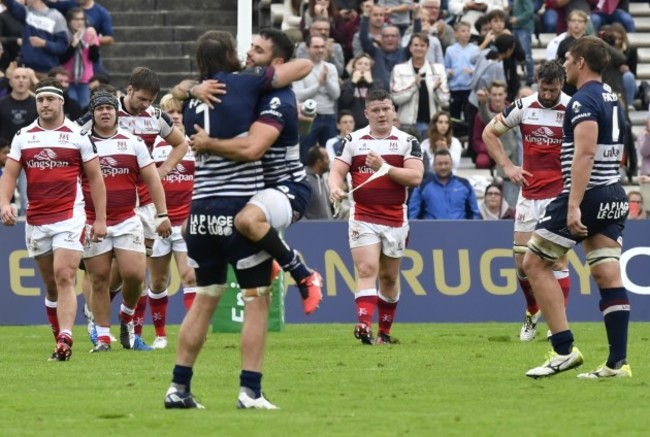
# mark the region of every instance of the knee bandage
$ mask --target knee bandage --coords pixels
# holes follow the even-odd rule
[[[258,297],[263,297],[271,294],[272,288],[271,286],[266,286],[262,287],[258,287],[242,289],[242,297],[245,302],[250,302],[254,299]]]
[[[204,286],[200,286],[196,287],[196,294],[205,296],[213,298],[220,298],[227,289],[227,284],[214,284],[212,285]]]
[[[153,246],[145,246],[145,251],[147,259],[148,258],[153,254]]]
[[[524,255],[526,252],[528,248],[526,245],[513,244],[513,253],[516,255]]]
[[[614,248],[608,247],[610,248],[604,248],[596,249],[586,253],[586,260],[590,267],[593,267],[599,264],[610,262],[619,262],[620,257],[622,251],[620,247]]]
[[[535,233],[528,242],[528,249],[543,259],[547,261],[555,262],[565,254],[569,249],[559,245],[553,242],[537,236]]]

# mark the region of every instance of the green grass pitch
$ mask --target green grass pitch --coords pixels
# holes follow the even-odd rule
[[[269,334],[262,389],[281,411],[242,411],[235,409],[240,365],[238,334],[210,334],[194,370],[192,390],[207,409],[200,411],[164,410],[163,397],[171,378],[178,327],[169,327],[170,344],[167,350],[150,352],[127,351],[116,345],[109,354],[88,354],[91,347],[83,326],[76,327],[72,361],[64,363],[46,361],[54,344],[46,326],[0,328],[1,348],[0,435],[7,436],[217,436],[550,436],[648,435],[649,348],[650,323],[633,323],[630,327],[629,359],[634,375],[631,379],[578,381],[574,369],[544,380],[532,380],[523,375],[530,368],[542,363],[549,348],[543,324],[536,340],[527,344],[518,341],[519,324],[490,323],[486,324],[396,324],[392,334],[400,339],[400,345],[364,346],[352,337],[353,325],[327,324],[289,325],[284,332]],[[586,362],[581,371],[591,371],[604,361],[608,348],[602,323],[576,323],[571,325]],[[145,338],[152,341],[152,327],[146,326]]]

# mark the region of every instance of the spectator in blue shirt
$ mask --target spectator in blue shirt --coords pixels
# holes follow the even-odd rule
[[[474,191],[468,180],[452,174],[452,160],[450,152],[446,149],[440,149],[434,153],[434,172],[424,179],[420,186],[414,190],[409,201],[408,210],[409,219],[444,219],[448,220],[463,219],[475,219],[480,220],[481,216]]]

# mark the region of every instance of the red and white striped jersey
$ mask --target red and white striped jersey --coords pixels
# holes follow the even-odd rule
[[[194,154],[190,147],[188,151],[181,161],[176,166],[162,181],[166,199],[167,212],[172,225],[177,226],[182,224],[189,216],[194,184],[195,160]],[[152,153],[153,159],[158,167],[166,161],[173,147],[163,139],[159,137],[156,141]]]
[[[563,181],[561,172],[560,153],[563,137],[563,124],[565,111],[570,97],[562,92],[558,104],[551,108],[545,108],[538,102],[538,92],[525,98],[516,100],[499,115],[503,124],[510,128],[520,127],[523,147],[523,159],[522,168],[534,175],[528,179],[529,184],[522,187],[522,197],[529,199],[546,199],[555,197],[562,191]]]
[[[20,163],[26,174],[27,182],[27,196],[29,200],[27,212],[27,223],[34,226],[51,224],[66,220],[77,214],[83,213],[83,197],[80,185],[80,177],[83,172],[82,167],[84,163],[96,158],[97,154],[87,132],[65,117],[62,125],[52,130],[45,130],[38,125],[38,119],[16,133],[13,139],[8,158]]]
[[[420,145],[416,138],[400,130],[393,128],[388,136],[381,138],[375,138],[370,133],[370,127],[368,126],[349,134],[343,141],[342,147],[336,158],[349,165],[349,170],[352,180],[352,188],[356,187],[371,177],[374,171],[365,165],[366,155],[372,150],[380,154],[385,162],[395,167],[404,167],[404,162],[410,159],[422,160]],[[407,220],[407,188],[393,181],[387,177],[380,177],[355,191],[353,195],[353,203],[350,216],[357,220],[377,224],[398,227],[403,226]]]
[[[100,165],[106,188],[107,196],[107,225],[111,226],[122,222],[134,216],[137,203],[136,181],[140,174],[140,169],[153,164],[153,160],[142,139],[118,128],[117,133],[110,138],[92,137],[97,149],[100,159]],[[90,187],[85,175],[82,179],[83,192],[86,199],[86,213],[88,223],[93,222],[95,217],[93,204],[90,195]]]

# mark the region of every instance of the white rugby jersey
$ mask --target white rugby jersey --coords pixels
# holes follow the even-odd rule
[[[162,181],[166,199],[167,213],[173,226],[181,225],[184,221],[189,216],[194,182],[195,162],[194,153],[190,147],[181,161],[176,166]],[[173,147],[162,138],[158,137],[152,151],[152,155],[155,162],[158,167],[166,161],[173,148]]]
[[[522,185],[522,197],[529,199],[546,199],[555,197],[561,192],[563,185],[560,158],[560,152],[564,134],[562,129],[566,107],[570,99],[568,95],[561,93],[559,101],[553,108],[545,108],[538,102],[538,92],[525,98],[516,100],[503,111],[499,116],[503,124],[510,128],[519,127],[522,136],[523,152],[523,159],[522,168],[534,175],[528,179],[529,185]]]
[[[142,139],[119,128],[115,135],[109,138],[101,138],[93,134],[92,138],[100,158],[100,165],[106,188],[107,200],[107,225],[112,226],[122,222],[134,216],[137,199],[136,183],[139,179],[140,169],[152,165],[153,161]],[[85,174],[82,179],[82,185],[86,203],[85,207],[88,223],[94,222],[95,217],[94,208],[90,194],[90,188]]]
[[[370,133],[370,127],[368,126],[349,134],[343,141],[343,145],[336,158],[348,164],[352,180],[352,189],[370,178],[374,171],[365,165],[366,155],[372,150],[380,154],[385,162],[395,167],[404,167],[404,162],[410,159],[422,159],[420,144],[416,138],[393,127],[389,135],[383,138],[375,138]],[[393,181],[387,176],[382,176],[353,192],[353,204],[349,215],[356,220],[383,225],[398,227],[403,226],[407,219],[407,188]]]
[[[39,126],[38,119],[16,133],[12,142],[8,158],[20,163],[26,174],[27,180],[27,196],[29,200],[27,212],[27,224],[36,226],[56,223],[71,218],[77,214],[83,214],[83,197],[80,184],[80,177],[83,171],[83,164],[97,157],[95,148],[87,132],[65,117],[62,125],[52,130],[45,130]]]

